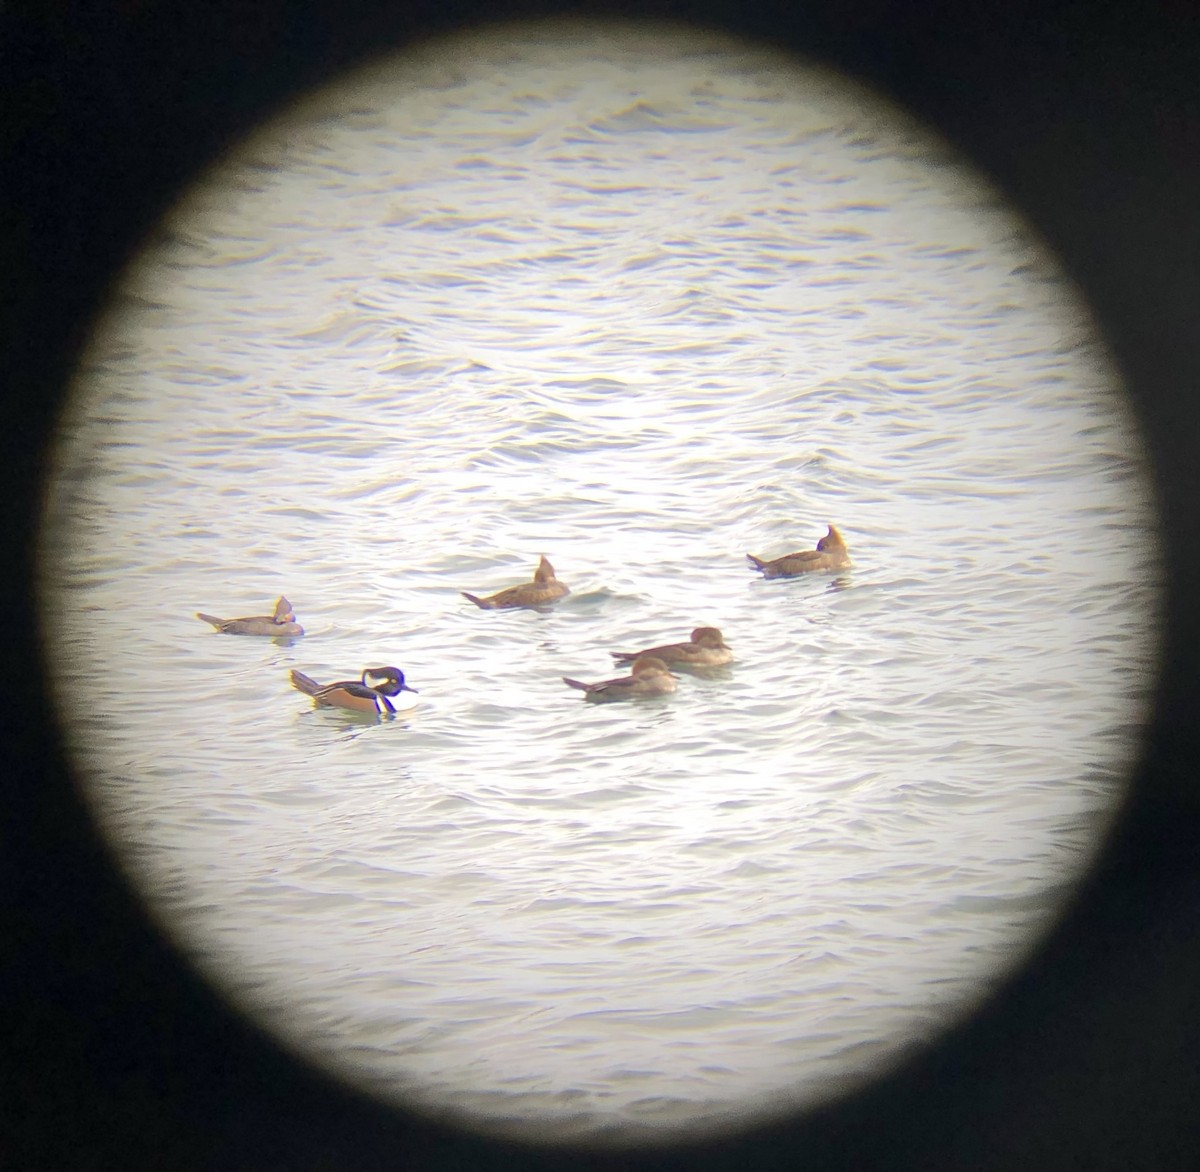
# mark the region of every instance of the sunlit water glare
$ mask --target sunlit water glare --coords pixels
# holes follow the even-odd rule
[[[995,986],[1053,920],[1121,798],[1154,665],[1160,562],[1141,447],[1086,308],[1012,212],[941,145],[841,78],[704,35],[551,26],[441,44],[365,71],[272,124],[204,179],[126,276],[83,364],[50,485],[43,558],[47,654],[64,706],[86,793],[139,889],[188,955],[289,1042],[390,1098],[551,1139],[711,1125],[756,1105],[814,1102],[930,1039]],[[561,683],[616,675],[608,652],[683,639],[695,625],[720,626],[737,658],[658,700],[600,708]],[[396,663],[420,691],[415,708],[378,723],[313,707],[287,683],[290,667],[325,681]],[[832,521],[848,538],[853,570],[766,582],[744,560],[812,546]],[[481,612],[461,598],[527,580],[543,552],[573,593],[551,612]],[[217,635],[193,614],[265,614],[285,592],[308,633],[292,642]]]

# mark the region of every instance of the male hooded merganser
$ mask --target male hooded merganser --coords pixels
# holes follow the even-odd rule
[[[724,641],[720,630],[712,627],[701,627],[692,631],[689,642],[656,647],[632,653],[620,652],[610,653],[618,663],[631,663],[644,656],[654,657],[674,667],[695,668],[721,666],[732,662],[732,652]]]
[[[392,713],[396,711],[389,698],[403,691],[418,692],[406,684],[403,671],[391,666],[364,669],[359,681],[340,681],[325,685],[321,685],[300,671],[293,669],[290,674],[293,687],[312,697],[316,706],[329,706],[369,713],[387,712]]]
[[[291,636],[300,636],[304,634],[302,626],[295,621],[295,615],[290,604],[286,598],[281,596],[276,604],[273,616],[257,616],[226,620],[198,612],[196,617],[212,625],[218,632],[236,635]]]
[[[637,696],[659,695],[674,692],[676,688],[676,679],[662,660],[651,656],[642,656],[634,661],[630,676],[596,683],[587,683],[563,676],[563,681],[571,687],[584,691],[588,701],[605,702],[627,699]]]
[[[481,598],[464,591],[463,596],[482,609],[500,609],[544,606],[556,601],[569,593],[569,588],[556,578],[554,568],[543,554],[540,559],[533,581],[504,589],[487,598]]]
[[[771,560],[762,559],[750,554],[746,555],[756,569],[761,570],[765,578],[789,577],[812,571],[835,570],[849,567],[851,563],[846,545],[840,534],[833,525],[829,525],[827,535],[818,541],[816,549],[796,552]]]

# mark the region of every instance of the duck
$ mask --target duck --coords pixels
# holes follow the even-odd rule
[[[691,632],[690,641],[646,649],[638,652],[612,652],[613,659],[620,663],[631,663],[642,657],[653,657],[674,667],[699,668],[722,666],[731,662],[733,658],[732,651],[724,641],[721,630],[714,627],[698,627]]]
[[[393,666],[364,669],[358,681],[340,681],[323,685],[294,668],[290,673],[292,686],[312,698],[315,706],[328,706],[369,713],[396,712],[390,698],[404,691],[420,693],[406,683],[404,672]]]
[[[663,660],[653,656],[643,655],[633,661],[630,676],[594,683],[587,683],[567,677],[561,677],[566,685],[584,692],[586,700],[596,702],[608,702],[647,696],[667,694],[676,691],[676,677],[672,675]]]
[[[828,524],[828,534],[819,540],[815,550],[798,551],[776,559],[762,559],[750,554],[745,555],[757,570],[762,571],[764,578],[793,577],[806,572],[843,569],[851,565],[847,547],[843,538],[833,524]]]
[[[462,590],[462,595],[481,609],[505,609],[527,607],[542,607],[553,603],[570,593],[569,588],[556,578],[554,568],[546,557],[542,555],[532,581],[504,589],[484,599]]]
[[[201,612],[196,613],[197,618],[212,625],[220,633],[236,635],[267,636],[300,636],[304,634],[302,626],[295,621],[295,615],[291,605],[286,597],[280,596],[275,606],[273,616],[255,616],[224,620]]]

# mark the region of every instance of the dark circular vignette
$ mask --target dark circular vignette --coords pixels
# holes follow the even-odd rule
[[[0,1161],[5,1168],[246,1169],[774,1168],[915,1170],[1192,1168],[1200,1157],[1200,848],[1200,707],[1197,616],[1200,393],[1200,74],[1191,58],[1200,30],[1189,10],[1017,2],[1004,6],[874,0],[588,6],[480,5],[464,0],[407,5],[361,0],[196,4],[186,0],[130,0],[90,7],[74,1],[20,14],[0,12],[0,55],[5,363],[3,519],[10,557],[5,579],[4,891],[9,914],[2,1004],[6,1095]],[[935,1049],[855,1096],[787,1122],[700,1146],[609,1153],[530,1148],[437,1128],[397,1112],[306,1068],[226,1007],[156,934],[77,799],[40,680],[31,562],[43,455],[73,365],[110,282],[183,188],[231,142],[286,100],[375,52],[470,24],[485,11],[489,18],[557,12],[688,18],[813,56],[884,90],[970,155],[1047,238],[1090,301],[1127,384],[1150,450],[1167,544],[1167,619],[1155,716],[1124,816],[1056,932],[1004,991]]]

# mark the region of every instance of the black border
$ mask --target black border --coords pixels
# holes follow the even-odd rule
[[[31,588],[32,544],[46,441],[83,336],[114,275],[192,176],[285,99],[383,48],[502,15],[566,12],[566,5],[388,4],[358,0],[202,4],[184,0],[73,1],[0,10],[0,239],[6,280],[0,303],[5,369],[1,511],[9,556],[0,621],[8,656],[3,702],[3,888],[8,931],[0,973],[0,1167],[163,1169],[583,1168],[1030,1169],[1184,1169],[1200,1163],[1200,912],[1197,662],[1197,388],[1200,384],[1200,28],[1190,6],[1018,2],[992,6],[895,0],[589,5],[588,14],[679,17],[765,40],[840,67],[891,94],[979,162],[1050,241],[1090,300],[1125,378],[1153,458],[1170,573],[1161,688],[1133,795],[1092,876],[1056,933],[1005,991],[937,1048],[861,1094],[785,1124],[694,1148],[619,1154],[523,1148],[431,1127],[338,1086],[298,1064],[225,1007],[161,940],[112,866],[71,785],[40,677]]]

